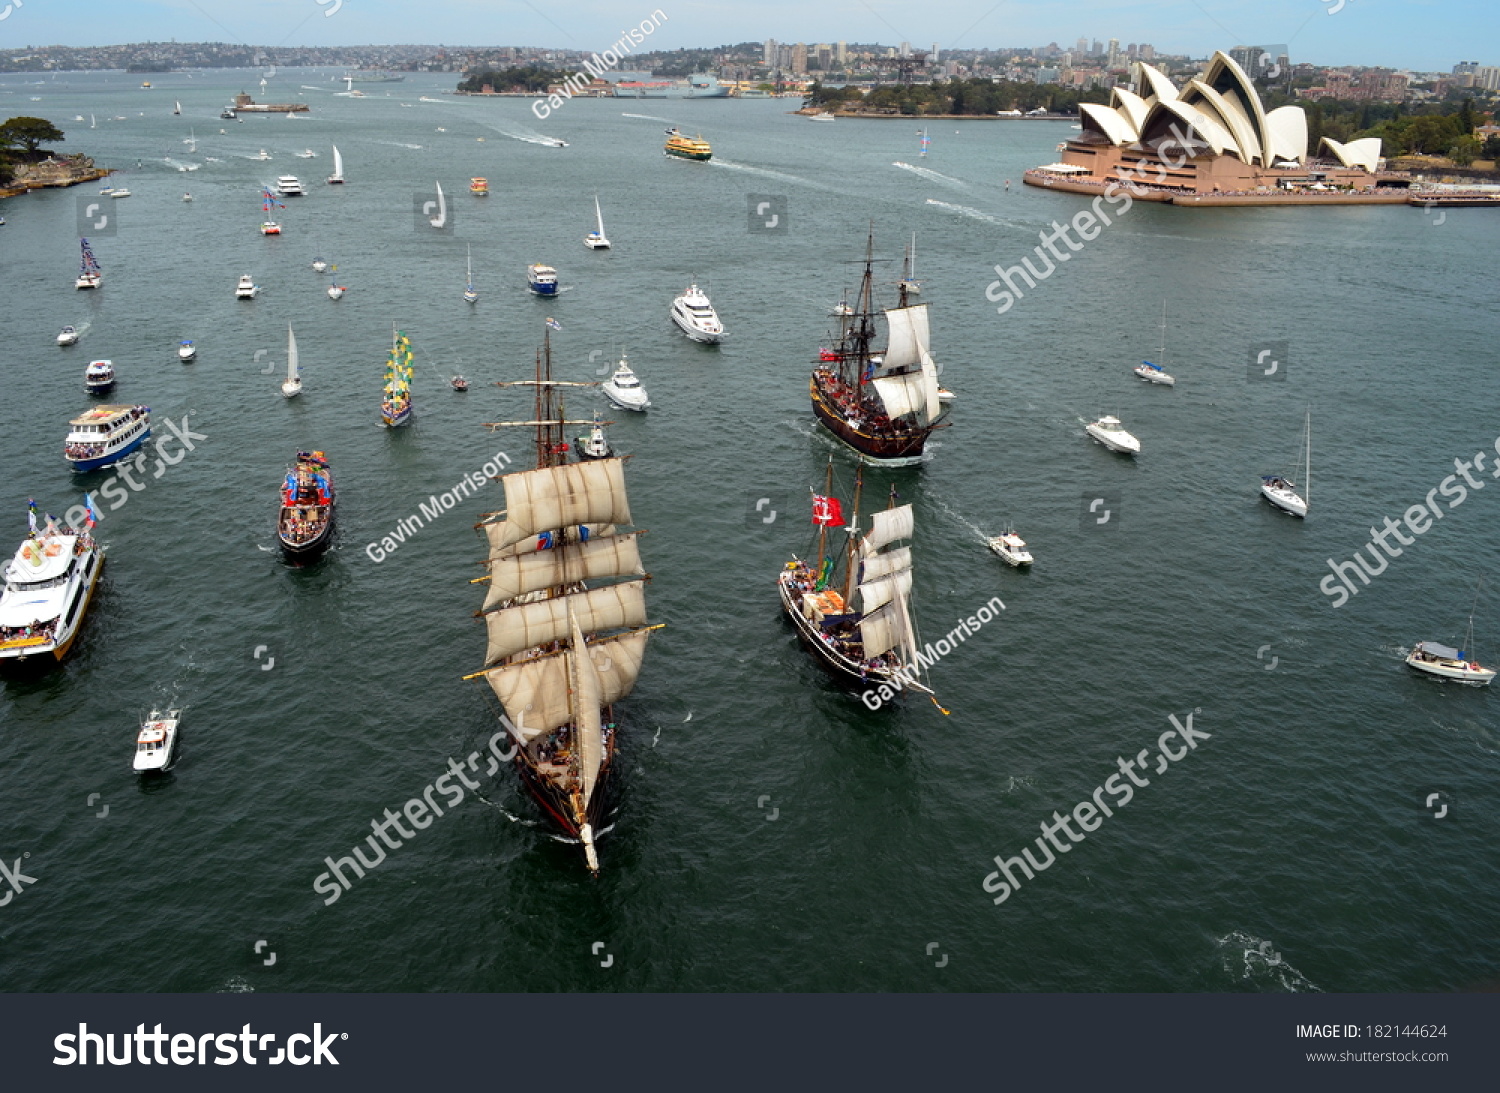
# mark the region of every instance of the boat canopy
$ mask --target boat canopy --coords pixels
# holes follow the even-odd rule
[[[1414,649],[1429,655],[1451,660],[1466,660],[1465,652],[1457,649],[1432,642],[1419,642]]]

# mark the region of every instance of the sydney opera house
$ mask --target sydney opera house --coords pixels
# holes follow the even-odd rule
[[[1382,142],[1377,137],[1343,143],[1323,138],[1317,162],[1309,159],[1307,119],[1302,107],[1288,105],[1266,112],[1253,83],[1237,62],[1223,52],[1215,52],[1203,73],[1180,89],[1150,63],[1136,63],[1134,89],[1114,88],[1108,105],[1080,104],[1080,134],[1060,146],[1062,161],[1027,171],[1025,181],[1032,185],[1097,194],[1101,187],[1129,184],[1136,198],[1195,204],[1259,203],[1256,198],[1272,200],[1338,198],[1366,201],[1406,201],[1405,179],[1377,177]]]

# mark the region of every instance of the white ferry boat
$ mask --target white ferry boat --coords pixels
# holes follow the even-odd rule
[[[71,420],[65,443],[65,458],[72,463],[75,471],[86,472],[114,464],[141,447],[150,435],[149,407],[117,404],[96,407]]]
[[[277,192],[282,196],[306,196],[305,187],[295,175],[286,174],[278,177],[277,184]]]
[[[49,524],[52,534],[32,532],[4,570],[4,588],[0,595],[0,664],[18,664],[36,656],[62,660],[80,629],[104,562],[104,549],[86,532],[69,534],[59,533]]]

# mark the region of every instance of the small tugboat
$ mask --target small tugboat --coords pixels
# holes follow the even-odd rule
[[[195,359],[197,350],[194,342],[190,338],[180,342],[177,352],[180,360],[185,363],[190,362]]]
[[[110,360],[97,360],[91,362],[86,369],[84,384],[87,392],[91,394],[104,394],[114,387],[116,380],[116,375]]]
[[[1085,430],[1091,437],[1111,450],[1128,455],[1137,455],[1141,449],[1139,440],[1123,428],[1122,422],[1117,417],[1106,415],[1095,421],[1086,425]]]
[[[177,738],[180,709],[161,711],[153,709],[148,718],[144,721],[138,734],[132,768],[141,773],[165,771],[169,768],[174,755]]]
[[[692,340],[706,344],[717,344],[727,336],[723,326],[707,295],[700,290],[696,284],[691,284],[682,295],[674,299],[670,312],[673,322]]]
[[[469,388],[469,383],[466,378],[461,375],[454,375],[450,381],[450,386],[457,392],[466,392]]]
[[[240,278],[235,291],[236,299],[245,300],[255,299],[261,287],[255,284],[250,274],[244,274]]]
[[[1032,564],[1034,560],[1024,540],[1010,528],[999,536],[989,538],[987,542],[992,550],[1011,566],[1016,567]]]
[[[103,405],[86,411],[69,422],[70,430],[65,439],[64,457],[72,463],[75,471],[86,472],[114,464],[141,447],[150,435],[149,406]]]
[[[642,412],[651,405],[646,390],[627,363],[626,356],[622,353],[621,358],[613,374],[602,385],[601,390],[609,400],[621,409]]]
[[[326,456],[320,451],[302,451],[297,453],[296,462],[284,479],[278,523],[278,540],[284,552],[291,557],[309,557],[321,552],[330,542],[334,525],[335,505],[334,483]]]
[[[537,295],[546,296],[556,296],[558,289],[558,280],[556,270],[552,267],[541,264],[533,264],[527,268],[528,284],[531,291]]]
[[[596,409],[593,415],[593,426],[589,433],[575,438],[575,445],[580,461],[603,459],[614,457],[614,453],[604,434],[603,425],[613,423],[601,421],[600,412]]]
[[[95,523],[91,502],[85,528],[64,534],[48,516],[44,530],[38,531],[35,504],[30,505],[30,533],[4,571],[0,602],[0,665],[8,666],[46,655],[59,662],[64,657],[82,625],[105,558],[105,549],[94,541],[88,529]]]
[[[75,344],[80,338],[80,333],[74,326],[68,325],[62,328],[57,337],[56,341],[59,346],[67,346]]]

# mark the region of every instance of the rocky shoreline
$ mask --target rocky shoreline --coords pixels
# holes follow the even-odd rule
[[[75,154],[60,159],[52,157],[37,163],[18,165],[10,183],[0,188],[0,198],[18,196],[34,189],[57,188],[67,187],[104,178],[113,173],[113,169],[99,168],[92,158],[82,154]]]

